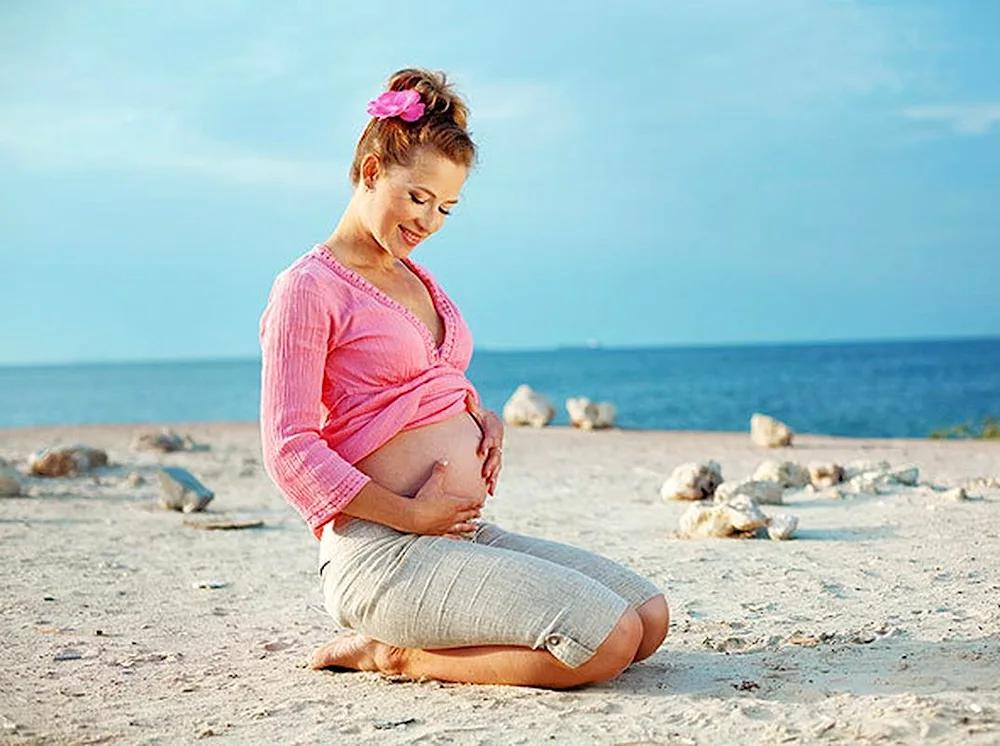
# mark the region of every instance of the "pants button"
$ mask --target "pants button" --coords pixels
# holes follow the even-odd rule
[[[556,634],[550,634],[546,639],[546,643],[549,645],[556,645],[560,644],[562,639],[560,635]]]

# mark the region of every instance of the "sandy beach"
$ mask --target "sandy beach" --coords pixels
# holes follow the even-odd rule
[[[321,606],[316,569],[317,542],[262,471],[255,423],[174,425],[208,449],[164,454],[131,450],[133,436],[150,429],[130,426],[0,430],[0,456],[24,472],[27,456],[41,446],[82,443],[107,450],[112,464],[90,475],[56,479],[23,477],[25,496],[0,498],[0,554],[3,564],[0,665],[0,742],[15,744],[172,744],[199,741],[260,744],[439,744],[1000,743],[1000,490],[981,479],[1000,476],[1000,442],[885,440],[798,436],[793,447],[765,452],[744,434],[510,429],[504,475],[485,515],[507,528],[577,544],[611,556],[653,579],[666,592],[673,614],[670,636],[657,654],[607,684],[567,692],[402,681],[367,673],[314,672],[306,665],[310,653],[337,630]],[[923,486],[841,499],[806,492],[788,493],[784,509],[800,517],[800,531],[793,541],[678,538],[678,520],[689,504],[662,502],[658,488],[675,467],[687,461],[717,460],[728,480],[747,477],[764,458],[810,461],[888,460],[893,466],[917,465]],[[165,464],[185,467],[217,493],[207,512],[189,515],[158,508],[156,469]],[[262,520],[263,527],[228,531],[199,530],[184,522]],[[952,502],[927,485],[968,487],[969,501]],[[134,471],[147,479],[137,487],[126,479]]]

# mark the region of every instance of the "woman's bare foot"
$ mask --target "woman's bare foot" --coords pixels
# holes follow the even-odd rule
[[[339,635],[330,642],[319,648],[314,654],[311,661],[311,667],[316,670],[333,667],[359,671],[376,671],[388,674],[398,674],[400,669],[398,660],[401,650],[351,631]]]

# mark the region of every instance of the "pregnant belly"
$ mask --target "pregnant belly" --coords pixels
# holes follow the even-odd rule
[[[485,497],[488,488],[481,474],[484,459],[476,453],[482,434],[477,423],[469,413],[465,412],[441,422],[399,433],[374,452],[354,465],[379,484],[399,494],[413,497],[429,476],[436,460],[448,460],[445,489],[453,495],[467,497]]]

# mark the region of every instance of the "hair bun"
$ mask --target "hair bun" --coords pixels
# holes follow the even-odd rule
[[[443,117],[450,120],[463,129],[467,128],[468,111],[466,105],[454,90],[443,72],[418,69],[404,69],[393,74],[387,84],[387,90],[392,91],[415,90],[421,95],[421,100],[425,105],[425,116]]]

